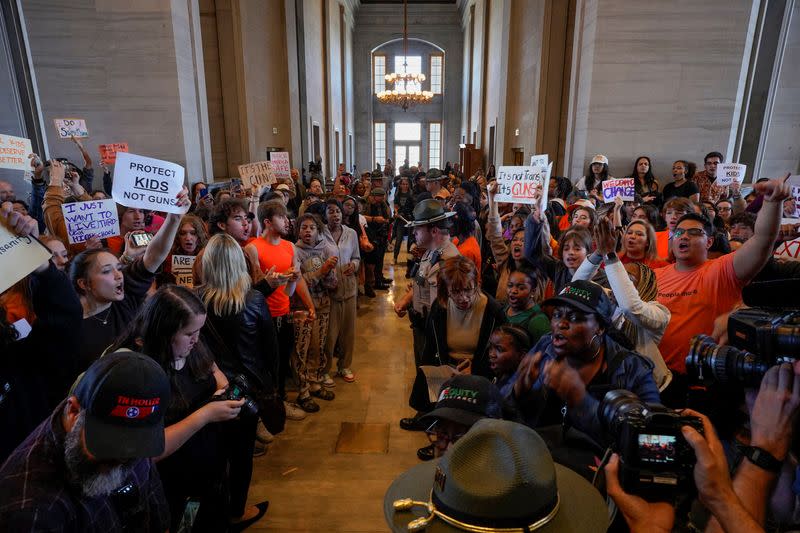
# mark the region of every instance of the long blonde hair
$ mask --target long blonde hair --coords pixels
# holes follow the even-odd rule
[[[240,313],[245,307],[247,295],[252,283],[243,250],[234,238],[225,233],[218,233],[210,238],[204,250],[202,258],[203,284],[201,288],[201,296],[206,308],[218,316],[226,316]]]

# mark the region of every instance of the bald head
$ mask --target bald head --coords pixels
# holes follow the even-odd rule
[[[0,180],[0,203],[8,201],[13,201],[15,198],[14,190],[12,184],[6,181]]]

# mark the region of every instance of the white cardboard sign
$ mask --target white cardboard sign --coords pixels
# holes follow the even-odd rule
[[[717,167],[717,176],[715,182],[716,185],[721,186],[730,186],[734,179],[741,184],[743,182],[746,170],[746,165],[735,163],[720,163]]]
[[[110,199],[62,204],[62,210],[70,244],[80,243],[84,242],[92,237],[103,238],[119,235],[120,231],[117,211],[115,202]]]
[[[2,134],[0,134],[0,168],[28,171],[32,170],[31,169],[28,155],[32,153],[32,145],[29,139]]]
[[[68,139],[73,136],[77,138],[87,138],[89,135],[85,120],[76,118],[63,118],[59,119],[53,119],[60,139]]]
[[[625,201],[633,201],[635,194],[635,178],[622,178],[618,179],[613,179],[602,181],[602,190],[604,203],[613,203],[616,196],[620,196]]]
[[[269,154],[272,169],[274,176],[278,179],[291,179],[291,166],[288,152],[273,152]]]
[[[261,161],[242,165],[240,164],[238,168],[242,183],[245,188],[254,188],[262,185],[275,183],[276,179],[275,173],[273,171],[271,161]]]
[[[6,290],[51,258],[52,254],[43,244],[33,237],[19,237],[15,235],[4,225],[0,224],[0,294]]]
[[[178,164],[125,152],[118,152],[114,168],[114,176],[112,194],[113,199],[118,203],[127,207],[134,207],[180,214],[185,212],[186,208],[179,206],[177,202],[177,197],[181,191],[184,183],[184,168]]]
[[[534,166],[500,166],[497,171],[497,181],[498,191],[495,197],[495,201],[508,203],[537,204],[543,211],[547,207],[549,179],[552,168],[552,162],[544,167]]]
[[[172,255],[172,265],[171,270],[176,279],[176,284],[190,288],[193,288],[193,266],[196,258],[195,256],[179,255]]]
[[[532,155],[531,158],[530,166],[535,166],[546,167],[549,163],[549,158],[548,154],[540,154],[538,155]]]

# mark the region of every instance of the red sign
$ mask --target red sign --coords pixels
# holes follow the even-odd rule
[[[116,156],[117,152],[127,152],[129,151],[127,143],[113,143],[109,144],[99,145],[99,150],[101,158],[101,162],[105,164],[114,164],[116,160]]]

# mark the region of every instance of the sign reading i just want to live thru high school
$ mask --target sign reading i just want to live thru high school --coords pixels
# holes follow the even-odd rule
[[[177,164],[134,154],[126,152],[117,152],[112,193],[113,199],[118,203],[127,207],[133,207],[179,214],[185,213],[186,209],[178,205],[177,198],[182,189],[184,182],[184,168]]]

